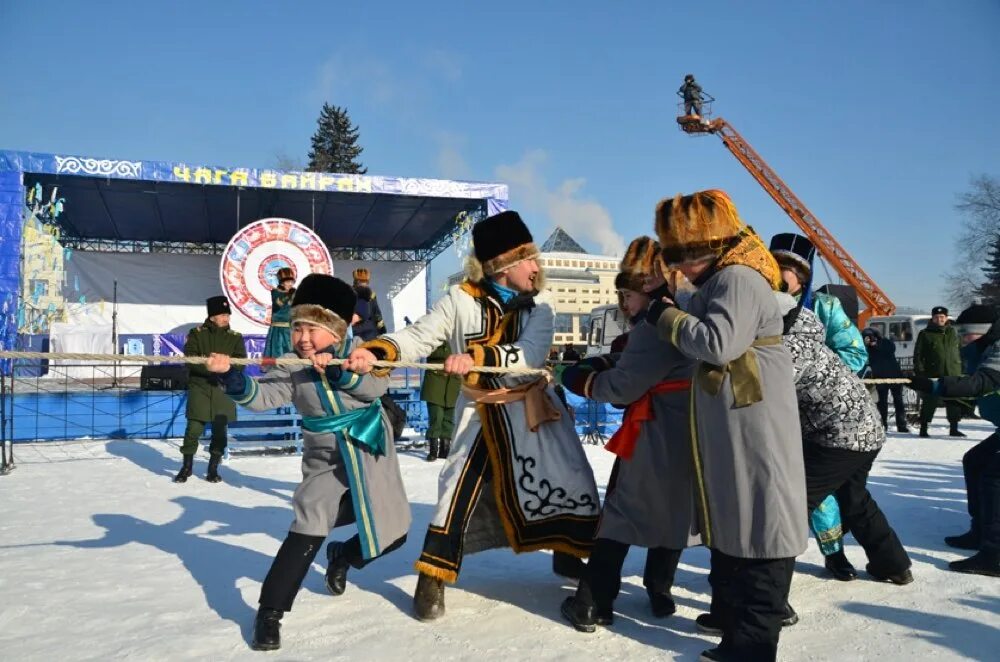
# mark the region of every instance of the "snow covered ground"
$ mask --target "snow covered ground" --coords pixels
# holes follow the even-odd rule
[[[695,632],[694,617],[708,608],[707,553],[703,548],[686,551],[677,575],[678,614],[664,620],[651,619],[640,577],[644,552],[635,549],[628,558],[614,626],[591,635],[577,633],[560,619],[559,604],[573,587],[550,573],[550,556],[495,551],[467,557],[459,583],[446,592],[447,616],[436,624],[422,624],[411,616],[411,596],[417,579],[412,569],[436,495],[436,477],[443,463],[424,463],[420,450],[404,453],[400,461],[415,516],[410,539],[404,548],[360,571],[351,571],[347,593],[335,599],[326,592],[319,562],[308,576],[292,612],[284,618],[282,650],[275,653],[257,653],[247,647],[260,584],[291,520],[289,499],[300,473],[297,456],[232,458],[224,468],[224,485],[204,483],[205,459],[196,462],[198,478],[177,486],[170,479],[178,464],[177,444],[163,441],[80,441],[17,446],[18,469],[0,480],[0,655],[6,660],[105,659],[270,659],[475,660],[692,659],[716,642]],[[1000,659],[1000,580],[947,572],[946,562],[963,557],[943,544],[942,537],[963,532],[968,524],[960,459],[967,448],[993,430],[979,421],[963,423],[970,440],[950,440],[943,425],[932,426],[933,439],[893,434],[875,467],[869,486],[912,556],[916,581],[905,588],[873,582],[864,575],[864,552],[849,538],[848,554],[862,573],[860,580],[844,584],[825,577],[815,544],[799,559],[791,599],[802,621],[782,635],[780,654],[786,660]],[[586,447],[601,485],[608,479],[612,457],[598,446]]]

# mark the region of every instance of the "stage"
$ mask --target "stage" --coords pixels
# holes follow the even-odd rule
[[[271,291],[278,266],[290,266],[300,278],[311,271],[330,273],[350,282],[354,268],[365,266],[389,331],[423,315],[430,303],[430,260],[457,242],[461,245],[474,221],[507,208],[506,184],[305,172],[173,162],[98,158],[0,150],[0,347],[27,351],[181,355],[186,332],[205,320],[205,299],[225,292],[233,304],[232,329],[243,333],[249,357],[260,356],[268,326]],[[183,424],[183,393],[157,394],[135,390],[140,368],[3,361],[2,440],[63,439],[83,436],[160,438],[180,435]],[[400,400],[413,400],[413,391],[404,385],[393,393]]]

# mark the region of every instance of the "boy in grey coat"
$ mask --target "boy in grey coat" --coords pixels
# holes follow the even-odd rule
[[[334,527],[356,522],[358,533],[347,541],[328,544],[327,586],[334,596],[345,592],[348,567],[360,568],[376,558],[403,545],[410,523],[410,511],[394,448],[391,424],[379,400],[387,390],[389,378],[355,374],[330,365],[331,358],[343,358],[361,341],[349,337],[346,320],[350,320],[356,303],[353,289],[344,282],[327,275],[311,274],[303,280],[293,299],[291,308],[293,356],[312,359],[313,367],[276,366],[258,381],[230,368],[227,356],[214,354],[207,369],[221,374],[227,392],[237,404],[259,412],[294,403],[302,417],[303,436],[302,479],[293,496],[294,520],[262,586],[252,644],[255,650],[273,650],[280,647],[280,619],[288,611],[322,543]]]

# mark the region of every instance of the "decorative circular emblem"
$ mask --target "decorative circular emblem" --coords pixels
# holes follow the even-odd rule
[[[333,274],[332,260],[326,246],[311,229],[294,221],[281,218],[266,218],[245,226],[230,240],[223,254],[220,266],[220,277],[223,289],[234,307],[248,319],[263,326],[270,324],[271,304],[271,290],[278,285],[276,275],[280,268],[292,268],[297,283],[310,273]]]

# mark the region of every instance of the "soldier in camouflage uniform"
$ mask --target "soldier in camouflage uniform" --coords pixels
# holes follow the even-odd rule
[[[206,423],[212,422],[212,438],[210,446],[210,460],[206,476],[208,482],[222,482],[217,469],[227,445],[227,432],[228,422],[237,420],[235,404],[225,393],[216,374],[210,373],[204,365],[194,363],[190,368],[186,414],[187,424],[181,451],[183,455],[183,465],[173,482],[183,483],[192,475],[193,457],[198,447],[198,442],[204,431]],[[229,328],[231,310],[226,296],[214,296],[206,301],[208,316],[204,323],[189,332],[184,348],[185,356],[208,356],[214,352],[232,357],[245,359],[247,355],[242,335]]]

